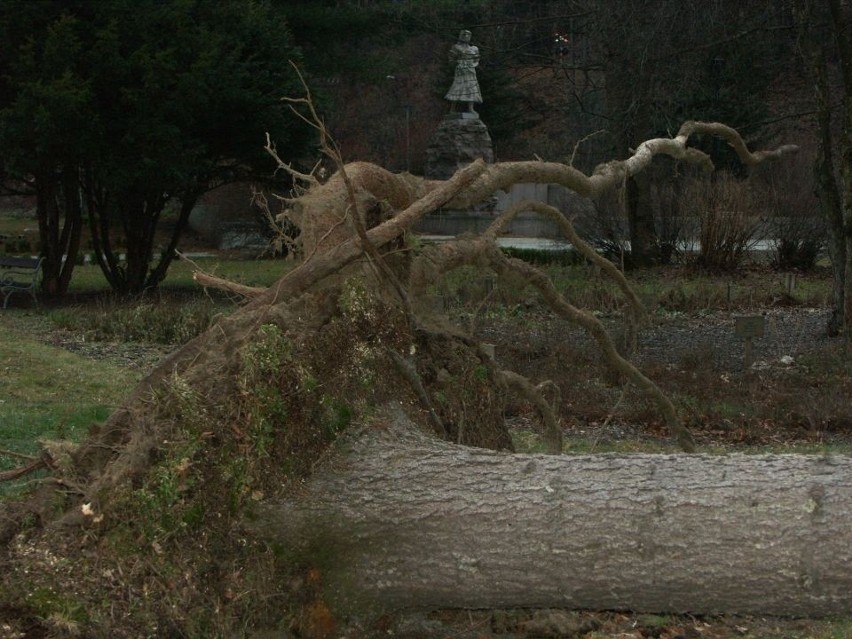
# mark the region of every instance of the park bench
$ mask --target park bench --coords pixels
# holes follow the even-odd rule
[[[15,292],[28,292],[37,304],[36,291],[41,270],[43,258],[14,257],[0,256],[0,293],[4,298],[3,309],[7,307],[9,297]]]

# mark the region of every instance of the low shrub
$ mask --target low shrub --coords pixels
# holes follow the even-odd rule
[[[814,178],[812,169],[815,150],[812,143],[806,142],[801,145],[801,151],[787,162],[773,163],[773,167],[757,166],[750,180],[759,193],[768,213],[767,236],[772,238],[771,266],[777,270],[809,271],[814,269],[820,254],[826,243],[826,231],[825,224],[815,192]]]
[[[532,264],[543,265],[570,266],[580,264],[584,262],[584,258],[573,249],[559,250],[555,250],[528,248],[503,247],[501,250],[509,257],[520,259]]]
[[[61,328],[84,333],[96,340],[128,342],[144,342],[166,344],[183,344],[211,327],[216,317],[222,313],[223,308],[208,299],[194,299],[189,301],[163,300],[154,301],[123,302],[108,300],[84,307],[80,306],[53,311],[50,316],[54,324]]]
[[[754,243],[755,235],[762,222],[755,193],[748,183],[723,173],[714,181],[706,179],[691,179],[684,188],[682,202],[684,213],[697,224],[694,235],[698,245],[687,257],[687,262],[691,265],[708,271],[719,272],[733,271],[741,267]]]
[[[773,248],[771,264],[775,270],[784,271],[794,270],[799,271],[810,271],[815,268],[820,254],[824,246],[824,237],[799,237],[786,233],[779,233],[777,238],[773,242]]]

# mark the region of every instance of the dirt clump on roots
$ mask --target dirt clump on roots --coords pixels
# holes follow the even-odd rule
[[[288,631],[289,624],[321,624],[324,612],[310,561],[256,539],[245,528],[257,503],[294,491],[339,435],[390,400],[398,403],[426,429],[435,429],[411,384],[412,371],[438,400],[433,408],[441,424],[452,424],[447,437],[473,444],[510,448],[511,442],[501,419],[501,395],[488,388],[493,376],[472,347],[451,337],[414,330],[400,307],[378,294],[367,278],[352,278],[306,296],[260,319],[252,339],[233,354],[227,370],[191,371],[192,380],[175,374],[120,418],[94,429],[90,440],[53,467],[53,483],[22,503],[6,502],[0,597],[19,619],[33,619],[50,636],[126,637],[151,636],[224,636],[249,627]],[[210,377],[205,385],[198,384],[200,374]]]
[[[35,494],[0,503],[0,537],[4,542],[0,559],[0,599],[18,620],[37,619],[38,632],[52,636],[126,637],[153,636],[235,636],[257,628],[289,633],[291,623],[302,636],[324,636],[332,618],[321,597],[313,560],[265,542],[247,528],[259,503],[295,492],[337,438],[355,424],[366,422],[377,407],[391,400],[402,406],[412,421],[440,435],[474,445],[512,444],[500,415],[502,393],[479,393],[495,375],[490,362],[470,340],[422,327],[412,316],[403,293],[388,284],[394,270],[404,275],[406,254],[382,258],[358,237],[419,197],[402,180],[389,200],[371,195],[394,179],[380,167],[355,165],[347,175],[311,188],[298,203],[308,209],[303,264],[267,290],[240,289],[250,302],[161,361],[105,423],[94,426],[86,442],[58,457],[45,456],[51,476]],[[391,224],[378,248],[391,253],[399,250],[405,226]],[[438,189],[435,202],[447,201],[474,173]],[[473,381],[456,381],[474,369]],[[434,205],[427,196],[423,211]]]

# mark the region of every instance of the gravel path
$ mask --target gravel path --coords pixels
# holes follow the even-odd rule
[[[655,318],[653,325],[641,330],[638,338],[637,351],[630,358],[638,364],[659,363],[688,367],[690,361],[706,367],[711,359],[713,368],[722,372],[739,372],[744,368],[745,341],[735,335],[736,318],[742,316],[760,316],[764,318],[764,336],[752,339],[752,359],[754,367],[789,366],[799,356],[809,351],[821,348],[831,343],[825,332],[830,311],[826,309],[788,308],[760,309],[750,312],[713,311],[698,315],[677,313]],[[527,351],[533,359],[559,341],[568,340],[578,345],[591,343],[591,339],[585,331],[563,320],[541,317],[524,325],[516,319],[494,319],[481,322],[477,334],[480,339],[514,349],[520,347]],[[601,317],[614,339],[621,329],[619,318]],[[792,357],[792,362],[781,358]]]
[[[764,320],[764,336],[753,338],[753,367],[783,366],[792,364],[799,355],[829,344],[825,329],[831,311],[823,309],[801,308],[763,309],[752,313],[712,312],[699,317],[675,317],[640,333],[638,357],[639,362],[682,363],[687,356],[696,357],[706,356],[713,358],[713,369],[731,372],[742,370],[745,351],[745,340],[735,335],[736,318],[743,316],[762,316]],[[793,357],[792,361],[781,358]]]

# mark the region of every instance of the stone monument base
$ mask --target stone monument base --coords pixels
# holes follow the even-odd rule
[[[424,174],[427,179],[445,180],[451,177],[456,171],[477,159],[481,158],[490,163],[494,161],[491,139],[486,126],[475,112],[459,112],[447,114],[433,135],[427,148]]]

